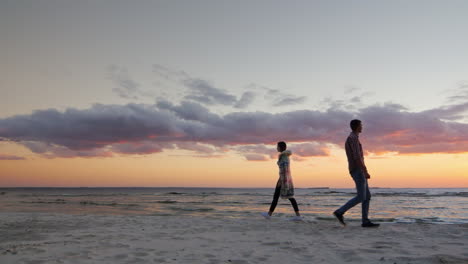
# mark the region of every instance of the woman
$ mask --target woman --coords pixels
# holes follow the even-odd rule
[[[296,221],[300,221],[302,220],[297,203],[294,197],[294,188],[290,171],[290,163],[289,156],[292,154],[291,151],[287,150],[287,146],[285,142],[282,141],[277,143],[277,151],[280,152],[277,163],[279,167],[279,177],[274,194],[273,199],[269,212],[264,212],[260,214],[269,220],[276,207],[280,196],[283,199],[289,199],[293,207],[296,214],[297,215],[290,220]]]

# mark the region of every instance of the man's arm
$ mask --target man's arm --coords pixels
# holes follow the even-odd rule
[[[357,147],[358,153],[359,161],[358,163],[362,170],[366,178],[369,179],[371,178],[370,174],[368,173],[367,168],[365,165],[364,160],[364,156],[362,152],[362,148],[360,147],[360,143],[358,139],[356,138]]]
[[[363,153],[361,151],[360,145],[359,141],[357,137],[350,137],[349,140],[350,147],[352,158],[360,169],[367,173],[367,169],[364,163],[363,157]]]

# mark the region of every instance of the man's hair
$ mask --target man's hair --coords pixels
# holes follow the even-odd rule
[[[354,131],[358,128],[361,123],[361,120],[355,119],[351,121],[350,124],[350,128]]]
[[[283,151],[287,149],[287,145],[286,144],[284,141],[281,141],[277,143],[277,145],[281,151]]]

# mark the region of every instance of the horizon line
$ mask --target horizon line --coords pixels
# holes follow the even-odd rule
[[[214,187],[192,186],[8,186],[0,186],[0,189],[4,189],[27,188],[31,189],[36,188],[36,189],[41,188],[80,188],[84,189],[103,188],[192,188],[196,189],[196,188],[200,189],[204,188],[209,189],[274,189],[274,187]],[[381,187],[378,186],[374,187],[370,187],[370,189],[461,189],[468,188],[468,186],[464,187]],[[295,187],[295,189],[356,189],[351,187],[332,187],[322,186],[320,187]]]

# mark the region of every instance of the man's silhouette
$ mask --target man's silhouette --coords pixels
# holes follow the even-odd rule
[[[349,168],[349,171],[356,185],[357,195],[333,213],[342,225],[346,225],[343,216],[346,212],[357,204],[362,203],[362,227],[378,227],[379,225],[371,222],[368,218],[369,205],[371,196],[368,186],[368,180],[370,176],[365,165],[362,146],[359,140],[359,135],[362,131],[362,121],[354,119],[349,123],[352,131],[348,137],[345,144],[345,148],[347,156]]]

